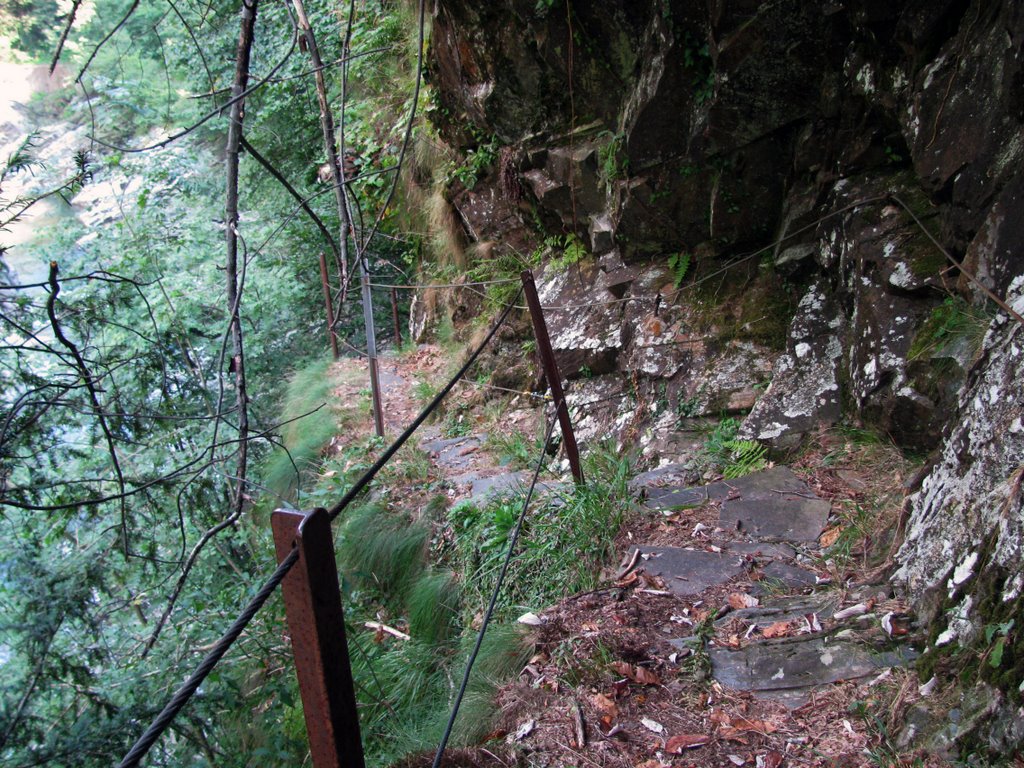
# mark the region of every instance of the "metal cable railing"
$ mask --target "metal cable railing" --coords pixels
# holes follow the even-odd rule
[[[119,763],[117,768],[134,768],[148,752],[199,688],[202,683],[243,632],[299,559],[299,549],[293,548],[196,668],[186,681],[178,689],[160,712]],[[513,309],[511,305],[505,308],[486,337],[451,379],[408,427],[384,452],[335,505],[328,510],[329,519],[333,521],[369,484],[379,472],[432,413],[472,366],[490,343]]]

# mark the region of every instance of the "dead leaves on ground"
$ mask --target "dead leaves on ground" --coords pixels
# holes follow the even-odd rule
[[[727,602],[730,608],[734,610],[739,610],[756,607],[760,604],[758,598],[742,592],[733,592],[728,595]]]
[[[717,734],[719,738],[744,744],[749,743],[749,734],[754,733],[766,736],[778,730],[778,726],[770,721],[751,719],[741,716],[732,716],[721,710],[713,710],[709,717],[712,722],[718,725]]]
[[[653,671],[638,665],[632,665],[626,662],[613,662],[610,666],[620,676],[640,685],[659,685],[661,681],[660,677]]]

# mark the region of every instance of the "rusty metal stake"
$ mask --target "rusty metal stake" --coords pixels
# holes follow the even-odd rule
[[[327,267],[325,254],[320,252],[319,257],[319,261],[324,299],[325,301],[328,332],[333,359],[338,361],[339,357],[339,351],[332,304],[328,279]]]
[[[307,513],[280,509],[272,513],[271,520],[278,562],[288,556],[294,546],[299,548],[299,560],[281,583],[313,764],[314,768],[365,768],[351,668],[349,660],[329,516],[325,510],[319,508]]]
[[[566,453],[575,482],[582,485],[584,480],[578,449],[567,405],[561,383],[561,379],[551,343],[531,270],[524,270],[521,274],[524,293],[534,326],[537,348],[554,403],[559,421]]]

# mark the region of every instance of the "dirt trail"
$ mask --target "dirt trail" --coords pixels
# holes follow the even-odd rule
[[[536,653],[517,680],[505,686],[500,697],[500,726],[486,746],[457,753],[451,765],[630,766],[848,766],[888,764],[945,765],[933,757],[909,754],[899,740],[905,711],[921,697],[917,677],[904,668],[914,657],[911,614],[883,582],[862,584],[869,545],[844,513],[884,490],[871,482],[893,483],[893,474],[857,471],[858,449],[848,447],[848,460],[826,468],[824,457],[840,451],[824,436],[817,452],[808,452],[799,468],[773,467],[754,475],[695,488],[681,483],[686,468],[674,465],[636,476],[630,484],[637,503],[619,536],[621,563],[599,590],[571,596],[540,613],[540,624],[533,629]],[[438,476],[449,480],[452,500],[498,491],[521,479],[498,464],[486,449],[474,387],[458,388],[447,412],[463,414],[458,436],[445,437],[437,424],[424,428],[416,439],[430,457]],[[439,378],[449,363],[441,349],[425,346],[414,354],[381,360],[387,430],[397,433],[420,411],[415,382]],[[535,428],[536,411],[511,407],[491,429]],[[876,702],[886,716],[874,720],[857,707],[859,701]],[[835,549],[848,541],[842,559]]]

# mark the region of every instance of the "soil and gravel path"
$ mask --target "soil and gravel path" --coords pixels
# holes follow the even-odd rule
[[[871,485],[882,476],[849,468],[856,465],[857,449],[849,449],[848,462],[835,460],[836,446],[824,445],[806,455],[800,467],[779,467],[701,487],[681,483],[685,466],[668,466],[636,476],[631,483],[635,507],[619,535],[619,568],[609,570],[603,587],[582,595],[572,595],[539,613],[539,623],[532,627],[536,652],[517,680],[504,686],[499,701],[500,725],[486,746],[454,753],[452,765],[637,766],[656,768],[669,765],[776,767],[781,766],[942,765],[936,758],[909,754],[901,740],[904,713],[922,695],[916,675],[905,670],[914,657],[913,616],[881,579],[866,579],[867,549],[876,530],[857,530],[848,513],[877,491],[892,490],[893,475],[884,473],[886,490]],[[459,436],[444,438],[438,426],[428,428],[419,441],[440,476],[449,481],[452,498],[481,497],[522,482],[522,473],[508,472],[485,449],[486,435],[469,427]],[[439,375],[447,363],[441,349],[424,347],[409,356],[386,358],[382,364],[388,430],[398,431],[418,413],[414,382]],[[537,415],[527,407],[511,407],[489,429],[533,429]],[[463,398],[463,418],[476,425],[472,387],[458,393]]]

